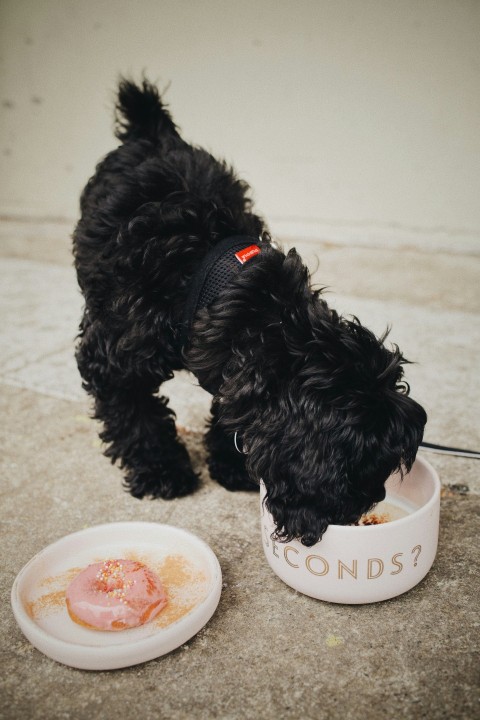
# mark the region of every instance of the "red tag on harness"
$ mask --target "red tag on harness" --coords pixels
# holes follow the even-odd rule
[[[240,263],[243,264],[247,262],[254,257],[260,253],[260,247],[256,245],[251,245],[239,251],[234,255]]]

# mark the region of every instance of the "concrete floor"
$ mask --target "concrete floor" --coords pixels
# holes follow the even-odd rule
[[[272,574],[261,549],[257,496],[245,493],[231,494],[208,480],[200,434],[210,399],[185,375],[171,381],[169,391],[183,436],[204,483],[196,495],[171,502],[135,500],[121,490],[121,473],[102,456],[95,423],[89,419],[89,402],[83,394],[73,359],[73,343],[81,307],[69,254],[68,227],[4,222],[0,227],[0,270],[2,295],[0,365],[2,416],[1,630],[3,635],[0,712],[1,718],[142,718],[232,718],[312,718],[479,718],[478,562],[480,462],[428,454],[444,482],[439,548],[436,562],[423,583],[401,597],[376,605],[346,606],[323,603],[295,593]],[[53,662],[31,646],[17,627],[9,607],[9,593],[16,574],[36,552],[59,537],[87,526],[118,520],[146,520],[183,526],[206,540],[219,557],[225,583],[217,613],[198,635],[169,655],[132,668],[104,673],[82,672]],[[406,368],[413,394],[430,413],[426,440],[470,447],[479,447],[480,407],[477,352],[480,345],[480,258],[449,253],[343,247],[322,244],[297,246],[314,269],[316,253],[320,263],[314,279],[331,288],[330,302],[345,312],[354,313],[378,332],[391,323],[391,337],[416,364]]]

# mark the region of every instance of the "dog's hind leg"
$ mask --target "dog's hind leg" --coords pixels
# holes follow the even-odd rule
[[[258,485],[250,479],[245,466],[245,455],[240,452],[235,445],[235,439],[234,434],[226,432],[218,421],[218,404],[214,402],[211,409],[212,415],[205,438],[208,455],[207,459],[210,476],[227,489],[232,491],[239,490],[258,490]]]
[[[105,454],[112,462],[119,461],[121,467],[126,470],[125,485],[134,497],[152,496],[168,499],[188,494],[197,488],[198,476],[193,472],[187,450],[177,437],[173,411],[169,408],[167,399],[156,395],[161,383],[169,378],[168,374],[158,371],[155,375],[127,372],[111,361],[103,332],[98,332],[91,326],[83,329],[76,356],[79,369],[84,381],[84,387],[95,399],[95,418],[103,422],[104,428],[99,437],[107,444]]]

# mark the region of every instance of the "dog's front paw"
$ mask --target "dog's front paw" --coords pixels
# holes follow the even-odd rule
[[[221,485],[230,491],[245,490],[251,491],[260,489],[258,485],[248,475],[243,458],[240,454],[237,459],[234,455],[229,455],[228,459],[215,457],[209,457],[208,461],[209,475]]]
[[[147,467],[130,469],[125,477],[125,487],[133,496],[139,499],[148,496],[154,498],[172,499],[190,494],[198,488],[199,478],[189,464],[184,466],[178,466],[174,468],[156,467]]]

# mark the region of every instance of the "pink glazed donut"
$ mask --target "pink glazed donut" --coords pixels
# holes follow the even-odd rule
[[[72,620],[81,625],[92,629],[106,631],[116,631],[143,625],[155,617],[167,605],[167,595],[159,578],[146,566],[138,561],[115,559],[89,565],[86,569],[79,573],[66,589],[66,601],[68,612]]]

